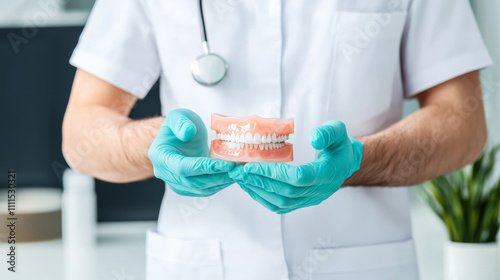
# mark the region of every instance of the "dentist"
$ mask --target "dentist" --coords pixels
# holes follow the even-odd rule
[[[402,0],[327,0],[266,1],[204,0],[202,14],[211,52],[220,56],[229,65],[225,79],[216,86],[207,87],[194,80],[190,68],[192,61],[202,53],[199,2],[194,0],[98,0],[71,59],[71,64],[78,68],[63,125],[63,152],[70,166],[78,171],[112,182],[131,182],[155,176],[165,181],[168,187],[164,197],[157,228],[147,233],[147,279],[277,280],[296,279],[386,280],[419,279],[411,228],[407,186],[417,184],[473,162],[481,152],[487,137],[478,71],[491,64],[468,1]],[[295,133],[290,140],[295,146],[295,160],[292,164],[253,163],[242,166],[208,157],[208,141],[214,138],[213,132],[207,132],[211,112],[239,117],[254,114],[264,117],[295,118]],[[127,116],[137,100],[143,98],[159,79],[163,116],[133,121]],[[102,132],[102,143],[78,158],[78,145],[94,131]],[[421,109],[402,119],[403,100],[416,97]]]

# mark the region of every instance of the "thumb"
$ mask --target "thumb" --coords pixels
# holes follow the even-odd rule
[[[188,142],[193,139],[197,132],[196,126],[192,120],[190,115],[191,111],[184,109],[176,109],[169,112],[164,122],[163,126],[167,126],[174,134],[178,139],[184,142]]]
[[[317,150],[321,150],[333,145],[337,143],[343,143],[347,138],[347,133],[346,128],[344,123],[340,121],[333,120],[325,122],[322,126],[318,127],[312,131],[310,137],[312,146]]]

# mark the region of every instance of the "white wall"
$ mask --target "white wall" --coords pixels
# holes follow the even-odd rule
[[[495,65],[485,70],[482,72],[483,94],[485,97],[485,103],[490,139],[492,143],[500,143],[500,1],[496,0],[471,0],[472,5],[484,39],[494,63]]]
[[[495,64],[494,66],[482,71],[483,94],[485,98],[486,117],[488,122],[490,143],[500,143],[500,0],[471,0],[482,34]],[[443,224],[429,208],[417,198],[415,193],[416,189],[412,189],[411,195],[412,209],[412,218],[413,234],[416,244],[421,280],[443,280],[443,243],[448,239],[446,231]],[[404,112],[405,117],[418,109],[418,103],[414,100],[410,100],[405,102]],[[500,166],[496,168],[500,174]]]
[[[63,4],[65,1],[54,1],[47,0],[43,1],[35,0],[0,0],[0,28],[36,27],[48,27],[71,26],[79,26],[84,25],[90,12],[90,9],[85,9],[69,10],[65,9]],[[70,0],[79,2],[84,0]]]

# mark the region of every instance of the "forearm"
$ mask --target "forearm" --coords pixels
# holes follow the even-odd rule
[[[113,182],[129,182],[147,179],[153,176],[153,168],[148,156],[148,150],[162,124],[164,117],[158,117],[140,120],[133,120],[105,107],[93,106],[84,110],[70,112],[65,119],[63,127],[63,153],[69,165],[74,169],[82,173],[88,174],[103,180]]]
[[[467,90],[476,90],[468,99],[450,102],[445,101],[425,106],[412,115],[376,134],[359,138],[364,145],[363,158],[360,169],[343,184],[349,186],[355,185],[370,186],[406,186],[420,183],[459,168],[474,161],[480,154],[483,148],[487,137],[481,93],[478,87],[464,86]],[[447,90],[456,90],[456,88],[448,88]]]

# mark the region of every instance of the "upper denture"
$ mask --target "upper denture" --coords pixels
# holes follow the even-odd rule
[[[254,137],[257,132],[261,137],[264,135],[271,135],[276,134],[276,137],[285,135],[294,134],[294,118],[284,120],[273,118],[263,118],[256,115],[253,115],[245,117],[232,117],[219,114],[212,114],[211,129],[216,131],[219,134],[227,134],[232,135],[233,132],[241,136],[242,132],[245,138],[248,132]]]

